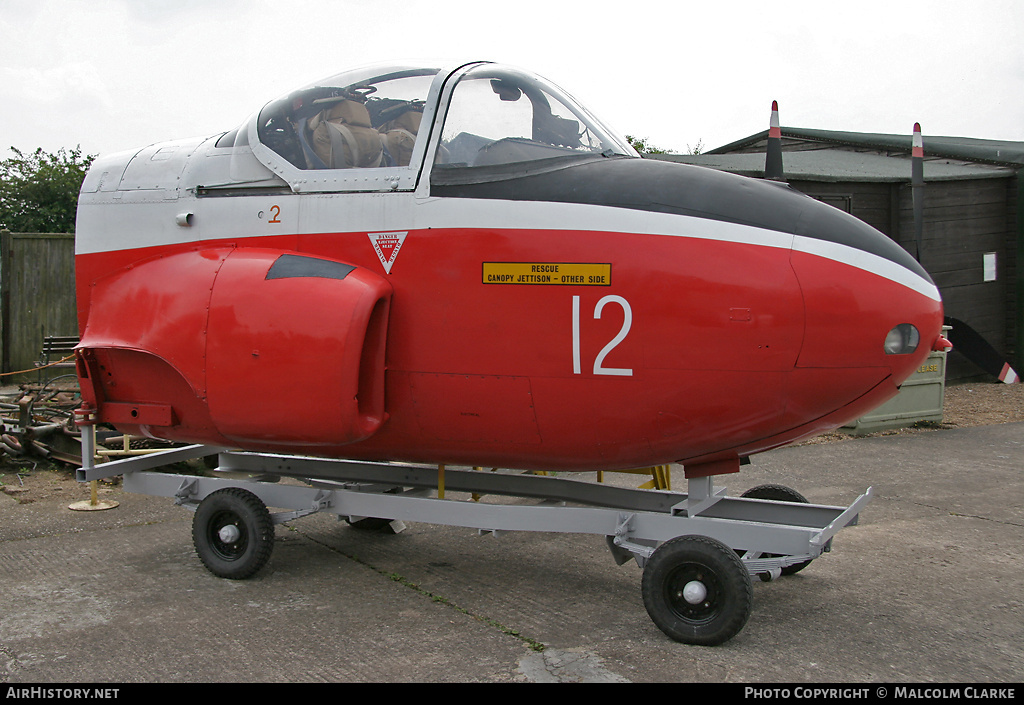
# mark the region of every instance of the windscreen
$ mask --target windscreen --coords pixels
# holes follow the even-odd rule
[[[610,154],[637,155],[629,145],[602,126],[570,97],[556,87],[540,78],[510,68],[488,64],[471,69],[460,78],[453,91],[446,115],[440,145],[435,156],[435,164],[441,167],[464,167],[489,166],[576,155]]]

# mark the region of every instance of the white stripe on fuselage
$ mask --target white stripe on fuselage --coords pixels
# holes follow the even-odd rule
[[[935,301],[942,300],[937,287],[910,270],[892,261],[865,251],[837,243],[740,224],[688,216],[593,205],[543,202],[501,201],[479,199],[439,199],[434,203],[443,205],[432,217],[432,227],[457,228],[495,228],[495,224],[525,229],[575,230],[631,233],[696,238],[795,250],[839,262],[874,274],[907,287]],[[503,204],[496,210],[492,204]]]
[[[795,235],[793,250],[833,260],[874,274],[907,287],[935,301],[941,301],[941,296],[937,287],[914,272],[892,261],[868,252],[833,242]]]
[[[417,199],[412,193],[366,194],[316,194],[267,197],[185,198],[170,202],[85,204],[79,224],[78,254],[177,244],[187,241],[208,241],[281,235],[338,232],[414,231],[432,229],[456,229],[586,231],[693,238],[793,250],[840,262],[894,281],[936,301],[941,300],[936,286],[891,260],[840,244],[751,226],[689,216],[596,205],[535,201],[511,201],[492,199],[448,198]],[[254,218],[261,202],[279,202],[282,213],[289,213],[289,229],[277,230]],[[185,228],[171,226],[175,212],[196,209],[195,227]],[[139,210],[143,209],[161,217],[148,233]]]

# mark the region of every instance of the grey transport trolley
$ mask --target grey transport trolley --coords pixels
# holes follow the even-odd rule
[[[242,580],[258,572],[271,557],[275,525],[321,511],[354,522],[389,524],[398,531],[406,521],[474,528],[483,532],[527,531],[604,535],[614,560],[620,565],[634,559],[642,569],[641,590],[644,604],[654,624],[675,641],[712,646],[727,641],[744,627],[752,608],[752,576],[768,581],[799,570],[830,548],[833,536],[842,528],[854,524],[873,493],[870,488],[847,508],[811,504],[794,490],[778,485],[765,485],[731,498],[708,477],[688,480],[687,492],[627,488],[563,477],[401,464],[351,461],[231,451],[205,446],[187,446],[95,465],[92,433],[83,428],[83,464],[77,479],[87,481],[122,475],[124,491],[171,498],[194,513],[193,538],[199,557],[212,574]],[[219,469],[210,473],[236,477],[209,477],[153,471],[169,464],[216,455]],[[489,496],[523,498],[531,503],[501,504],[484,501]],[[277,483],[279,478],[294,478],[302,482]],[[446,493],[471,494],[463,499]]]

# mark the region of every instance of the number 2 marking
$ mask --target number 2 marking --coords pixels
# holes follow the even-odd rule
[[[272,214],[272,218],[268,220],[268,224],[275,223],[281,223],[279,218],[281,210],[279,206],[273,205],[270,209]]]
[[[631,308],[627,300],[620,296],[614,295],[608,295],[599,300],[594,310],[594,319],[599,320],[606,303],[616,303],[623,309],[624,319],[622,326],[617,334],[600,352],[594,362],[593,371],[595,375],[623,376],[632,376],[632,368],[612,368],[603,366],[604,361],[608,354],[624,340],[630,331],[632,322],[632,313]],[[573,374],[581,374],[580,329],[580,296],[573,296],[572,324],[573,344]]]

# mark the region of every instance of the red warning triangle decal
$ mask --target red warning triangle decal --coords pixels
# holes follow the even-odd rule
[[[386,273],[390,274],[391,269],[399,253],[401,247],[404,242],[408,232],[368,233],[368,236],[375,250]]]

